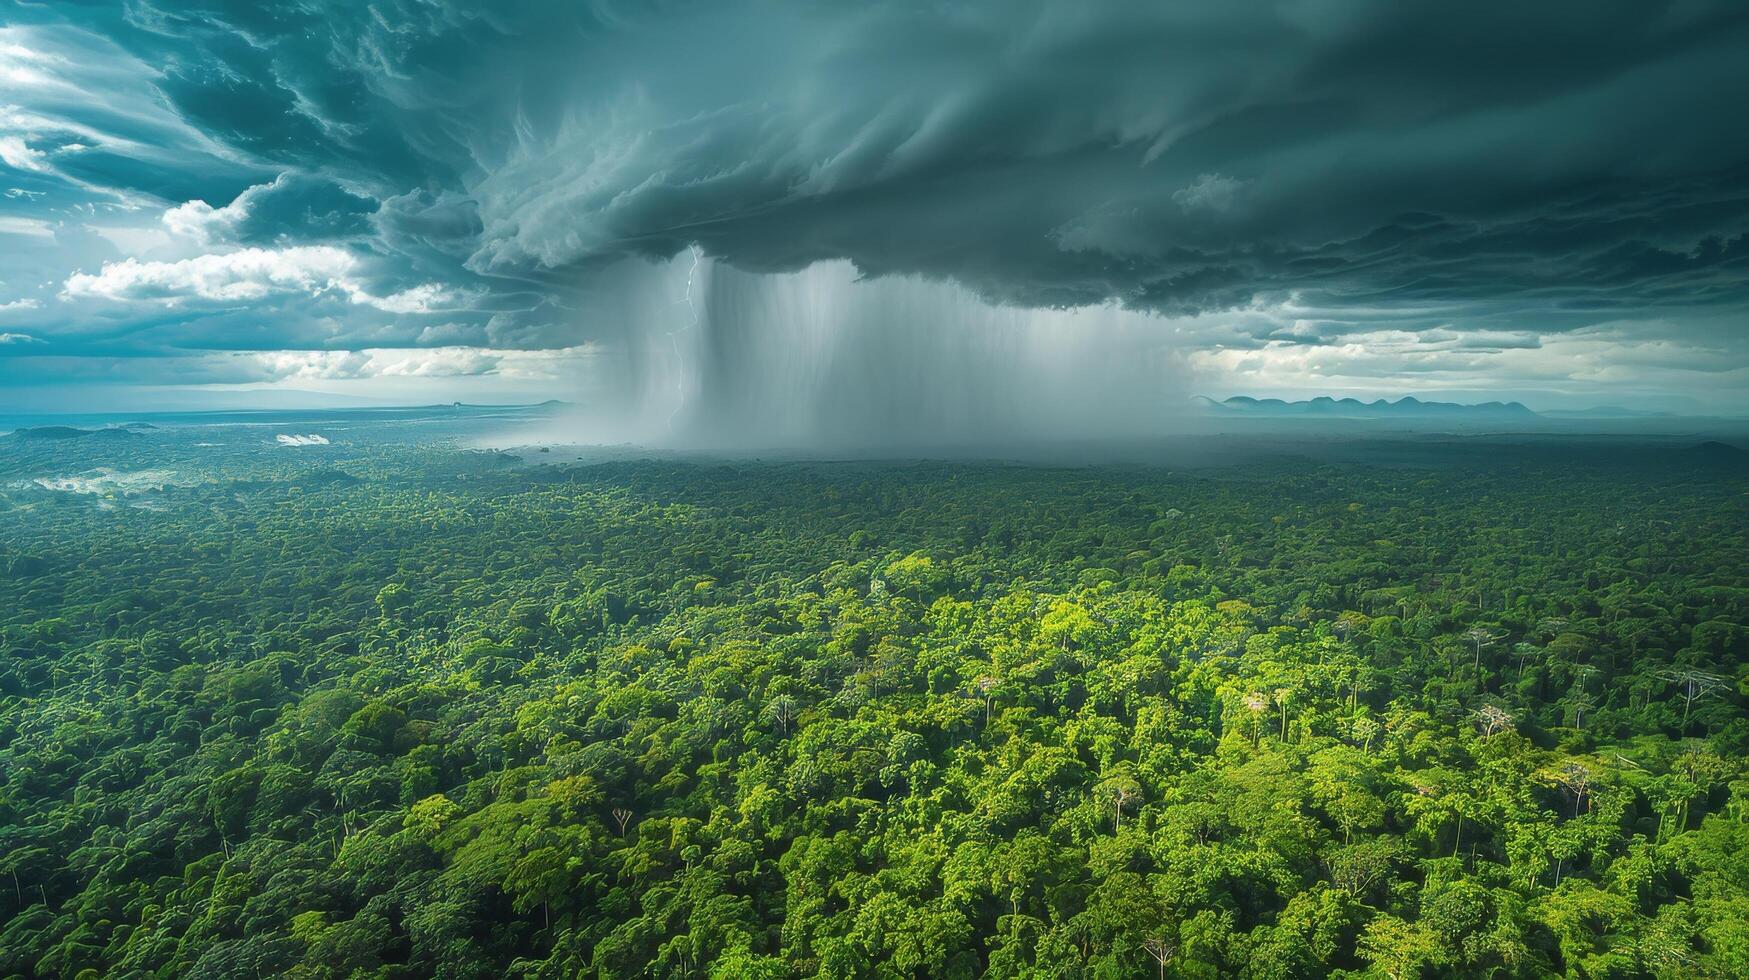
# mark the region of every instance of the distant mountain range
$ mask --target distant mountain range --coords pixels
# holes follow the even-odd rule
[[[1381,398],[1368,402],[1353,398],[1334,398],[1323,396],[1301,401],[1236,396],[1220,401],[1201,399],[1206,411],[1215,415],[1239,415],[1269,418],[1312,417],[1387,420],[1470,420],[1533,421],[1542,417],[1519,402],[1492,401],[1476,404],[1424,401],[1409,395],[1392,402]]]
[[[12,435],[24,440],[60,440],[75,439],[93,436],[104,438],[122,438],[138,436],[140,430],[157,428],[149,423],[132,422],[95,429],[86,429],[70,426],[54,425],[18,428]]]

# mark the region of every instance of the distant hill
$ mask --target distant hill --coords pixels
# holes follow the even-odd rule
[[[1749,451],[1724,442],[1710,440],[1698,444],[1682,451],[1685,456],[1694,461],[1711,466],[1741,467],[1749,464]]]
[[[66,426],[39,426],[20,428],[14,434],[18,439],[47,441],[80,438],[91,434],[91,430],[87,430]]]
[[[1235,396],[1222,401],[1205,400],[1211,414],[1226,414],[1274,418],[1313,417],[1385,420],[1471,420],[1534,421],[1542,417],[1520,403],[1493,401],[1476,404],[1466,404],[1421,400],[1409,395],[1392,402],[1381,398],[1368,402],[1353,398],[1334,398],[1323,396],[1301,401]]]
[[[26,440],[48,441],[76,439],[94,436],[106,438],[128,438],[138,435],[129,428],[116,427],[96,429],[85,429],[69,426],[50,425],[46,426],[26,427],[15,430],[14,436]]]

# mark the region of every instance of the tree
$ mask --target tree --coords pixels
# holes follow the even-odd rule
[[[1445,960],[1445,948],[1439,937],[1430,930],[1410,923],[1391,915],[1379,915],[1368,923],[1359,941],[1358,952],[1390,980],[1406,980],[1420,975],[1426,968],[1442,964]]]
[[[1500,732],[1512,729],[1516,720],[1512,712],[1497,704],[1491,702],[1483,705],[1475,711],[1476,722],[1482,727],[1484,737],[1490,737]]]
[[[1177,944],[1175,940],[1159,937],[1145,939],[1141,946],[1157,963],[1160,977],[1163,978],[1166,964],[1177,954]]]
[[[981,675],[974,680],[974,689],[983,700],[986,708],[985,725],[988,729],[994,694],[1000,683],[999,679],[992,675]]]
[[[1114,832],[1121,830],[1122,815],[1126,807],[1141,798],[1141,787],[1134,778],[1124,774],[1119,774],[1103,780],[1098,787],[1098,796],[1112,809]]]
[[[1362,898],[1377,883],[1390,873],[1393,864],[1401,855],[1402,848],[1396,841],[1386,838],[1377,838],[1345,845],[1337,849],[1327,858],[1325,863],[1331,882],[1354,898]]]
[[[380,589],[375,598],[381,616],[384,620],[397,618],[406,610],[414,606],[416,600],[406,587],[399,583],[391,583]]]
[[[575,861],[557,847],[547,846],[529,852],[516,862],[503,882],[505,891],[512,896],[513,906],[517,911],[528,912],[538,903],[543,912],[543,920],[547,928],[551,927],[551,902],[564,900],[571,890],[571,874]]]
[[[1591,771],[1588,767],[1578,762],[1568,762],[1562,765],[1556,777],[1558,783],[1573,800],[1573,816],[1577,817],[1581,806],[1588,802],[1593,782]]]
[[[1683,697],[1683,711],[1681,730],[1687,732],[1691,706],[1697,701],[1712,695],[1723,689],[1727,683],[1727,679],[1720,675],[1694,669],[1685,669],[1662,670],[1658,675],[1668,681],[1677,685],[1679,694]]]
[[[1259,722],[1263,712],[1267,710],[1270,702],[1267,696],[1259,692],[1249,692],[1243,698],[1244,707],[1252,713],[1252,740],[1254,746],[1259,743]]]
[[[1474,667],[1479,670],[1479,660],[1481,651],[1485,647],[1491,647],[1505,635],[1487,627],[1477,626],[1469,629],[1462,636],[1474,646]]]
[[[1513,651],[1518,660],[1518,676],[1522,679],[1525,672],[1527,660],[1540,657],[1543,652],[1543,648],[1527,641],[1515,644]]]
[[[405,827],[427,838],[434,837],[462,812],[460,807],[441,794],[434,794],[412,805],[403,821]]]
[[[769,701],[764,712],[768,719],[777,724],[782,734],[788,735],[790,725],[799,709],[798,701],[786,694],[780,694]]]
[[[1557,616],[1548,616],[1540,619],[1537,624],[1535,632],[1550,639],[1566,630],[1570,624],[1568,618]]]

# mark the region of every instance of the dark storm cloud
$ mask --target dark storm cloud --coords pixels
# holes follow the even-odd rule
[[[1344,344],[1345,338],[1404,331],[1445,362],[1536,350],[1551,336],[1631,321],[1679,346],[1707,348],[1749,306],[1749,7],[1735,0],[1457,4],[1432,0],[91,0],[14,6],[7,18],[79,85],[26,91],[29,117],[0,121],[17,225],[82,271],[74,328],[35,343],[67,314],[41,301],[0,326],[34,338],[16,349],[68,348],[74,334],[162,348],[476,345],[551,350],[610,333],[650,309],[672,318],[673,282],[653,299],[623,300],[627,260],[703,253],[749,272],[799,271],[815,262],[848,258],[864,276],[920,274],[1020,306],[1112,303],[1173,315],[1240,309],[1219,331],[1221,350]],[[160,214],[179,241],[214,251],[265,250],[252,265],[182,249],[145,268],[97,273],[133,257],[116,228],[73,231],[64,215],[107,199]],[[139,314],[112,304],[177,297],[183,315]],[[248,310],[210,300],[253,290]]]
[[[1119,301],[1168,313],[1226,307],[1292,289],[1328,304],[1474,302],[1492,317],[1544,311],[1576,324],[1637,309],[1741,301],[1749,214],[1749,130],[1733,122],[1749,94],[1749,7],[1733,2],[1466,4],[1369,0],[1223,3],[718,3],[428,2],[330,3],[217,0],[92,6],[68,15],[165,67],[160,89],[188,123],[246,156],[340,179],[388,202],[376,222],[390,247],[465,256],[475,271],[538,279],[631,255],[670,256],[692,243],[747,269],[788,269],[845,256],[867,272],[953,277],[990,296],[1035,305]]]
[[[434,193],[423,190],[416,190],[384,200],[373,219],[385,244],[394,249],[410,253],[426,251],[458,258],[470,256],[479,241],[481,230],[477,204],[470,198],[453,191]]]

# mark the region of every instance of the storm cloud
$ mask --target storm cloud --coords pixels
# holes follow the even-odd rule
[[[1111,307],[1185,321],[1190,363],[1327,362],[1359,342],[1370,370],[1403,374],[1394,343],[1479,381],[1490,365],[1525,364],[1553,338],[1614,337],[1707,353],[1741,377],[1749,356],[1732,325],[1749,305],[1749,131],[1736,120],[1749,98],[1749,8],[1734,2],[1449,4],[1414,0],[1235,0],[1231,2],[662,2],[138,0],[13,7],[0,147],[11,218],[53,230],[58,251],[28,271],[57,288],[8,279],[0,301],[44,300],[44,308],[0,324],[46,340],[31,352],[458,346],[561,349],[592,341],[627,344],[626,282],[648,280],[659,297],[643,335],[667,336],[690,249],[739,274],[797,274],[819,263],[847,262],[857,277],[947,282],[989,304],[1019,308]],[[214,289],[248,292],[274,322],[230,337]],[[196,317],[164,319],[159,305],[179,299]]]

